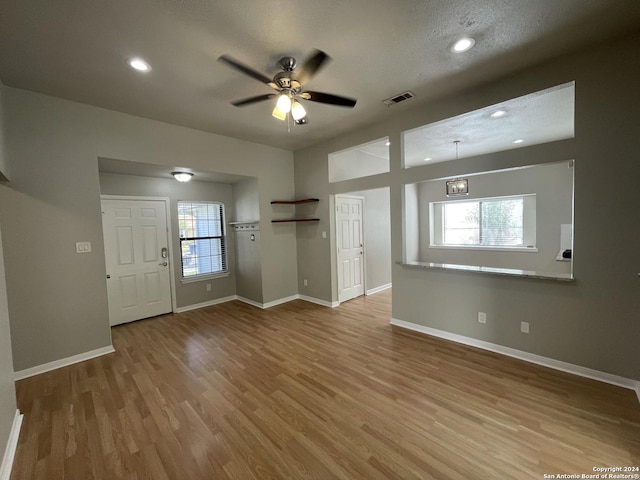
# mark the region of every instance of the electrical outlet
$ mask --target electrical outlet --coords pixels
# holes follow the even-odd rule
[[[211,287],[212,288],[210,283],[207,283],[206,286],[206,291],[209,292],[211,291]]]
[[[307,279],[304,279],[303,282],[303,284],[305,287],[308,286],[308,282]]]
[[[487,319],[486,318],[486,313],[484,312],[478,312],[478,322],[484,324],[486,324]]]
[[[529,323],[527,322],[521,322],[521,332],[524,333],[528,334],[529,332]]]

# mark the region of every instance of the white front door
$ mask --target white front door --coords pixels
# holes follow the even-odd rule
[[[363,226],[362,222],[364,201],[362,197],[344,196],[336,195],[335,199],[336,207],[338,272],[338,279],[339,301],[342,302],[364,294],[364,259]]]
[[[152,200],[126,200],[102,199],[103,232],[104,238],[110,324],[115,325],[167,313],[172,310],[168,250],[166,205],[164,201]]]

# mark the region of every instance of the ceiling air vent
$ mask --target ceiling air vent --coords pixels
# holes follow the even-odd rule
[[[408,91],[401,93],[389,98],[382,101],[382,103],[388,106],[390,106],[401,102],[411,98],[415,97],[415,93]]]

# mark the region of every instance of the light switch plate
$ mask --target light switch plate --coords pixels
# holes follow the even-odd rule
[[[89,253],[92,251],[91,248],[91,243],[89,242],[76,242],[76,253]]]

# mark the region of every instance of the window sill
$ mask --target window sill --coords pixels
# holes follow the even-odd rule
[[[223,272],[221,273],[201,275],[192,277],[182,278],[180,283],[185,284],[192,283],[209,280],[220,278],[228,277],[230,274],[230,272]]]
[[[473,251],[488,251],[511,252],[522,252],[535,253],[539,250],[535,247],[497,247],[493,246],[457,245],[429,245],[430,250],[431,249],[458,250]]]
[[[465,265],[436,263],[426,262],[396,262],[401,266],[405,267],[423,269],[450,270],[506,276],[553,280],[568,282],[574,282],[575,280],[572,274],[558,273],[549,273],[525,270]]]

